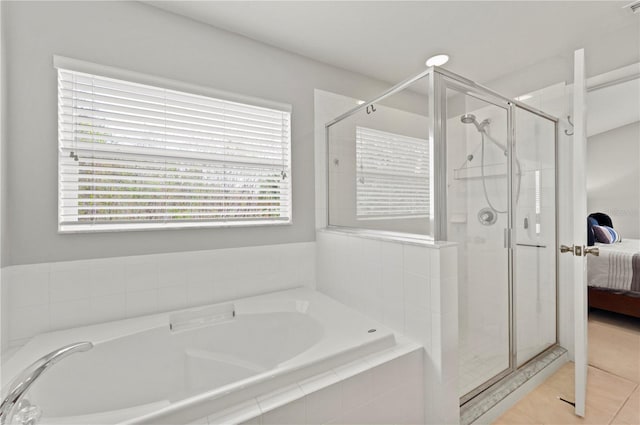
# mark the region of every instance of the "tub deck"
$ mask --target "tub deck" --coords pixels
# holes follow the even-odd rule
[[[207,306],[48,333],[34,337],[3,366],[3,383],[41,356],[66,344],[81,341],[92,341],[96,347],[88,352],[76,354],[51,368],[33,387],[29,399],[43,409],[43,424],[138,423],[158,423],[164,419],[193,416],[197,418],[259,396],[380,351],[392,348],[397,344],[392,331],[369,318],[313,290],[300,288]]]

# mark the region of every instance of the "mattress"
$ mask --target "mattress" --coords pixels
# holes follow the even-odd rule
[[[595,243],[600,252],[600,256],[587,256],[588,268],[588,285],[594,287],[626,292],[630,291],[640,293],[640,240],[636,239],[626,239],[618,243],[610,244],[605,244]]]

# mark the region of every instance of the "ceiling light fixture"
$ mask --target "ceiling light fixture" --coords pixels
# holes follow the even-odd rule
[[[516,100],[521,101],[527,100],[532,98],[534,96],[530,94],[526,94],[515,98]]]
[[[449,56],[445,54],[439,54],[431,57],[427,59],[425,63],[427,67],[438,66],[444,65],[444,64],[448,62],[449,58]]]

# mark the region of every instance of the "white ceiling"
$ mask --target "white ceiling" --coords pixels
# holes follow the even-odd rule
[[[587,122],[587,136],[591,136],[609,131],[616,128],[636,122],[640,121],[640,79],[629,81],[593,91],[588,93],[587,98],[588,121]]]
[[[446,68],[479,82],[485,83],[553,58],[571,58],[573,50],[593,41],[609,37],[624,28],[632,28],[631,34],[640,35],[640,17],[621,7],[630,1],[415,1],[410,2],[390,1],[338,2],[322,1],[150,1],[146,3],[313,59],[392,83],[396,83],[424,69],[425,58],[444,51],[452,57]],[[613,44],[590,52],[606,63],[609,55],[623,66],[638,58],[638,41],[621,35]],[[628,48],[629,60],[623,55]]]

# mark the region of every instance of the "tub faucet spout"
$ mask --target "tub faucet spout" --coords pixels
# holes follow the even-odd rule
[[[50,367],[64,358],[74,353],[87,351],[94,347],[91,342],[79,342],[62,347],[38,359],[23,371],[11,382],[6,396],[2,401],[0,405],[0,425],[11,424],[16,419],[20,425],[34,425],[39,418],[40,412],[37,407],[30,404],[24,397],[27,391],[38,378],[41,375]]]

